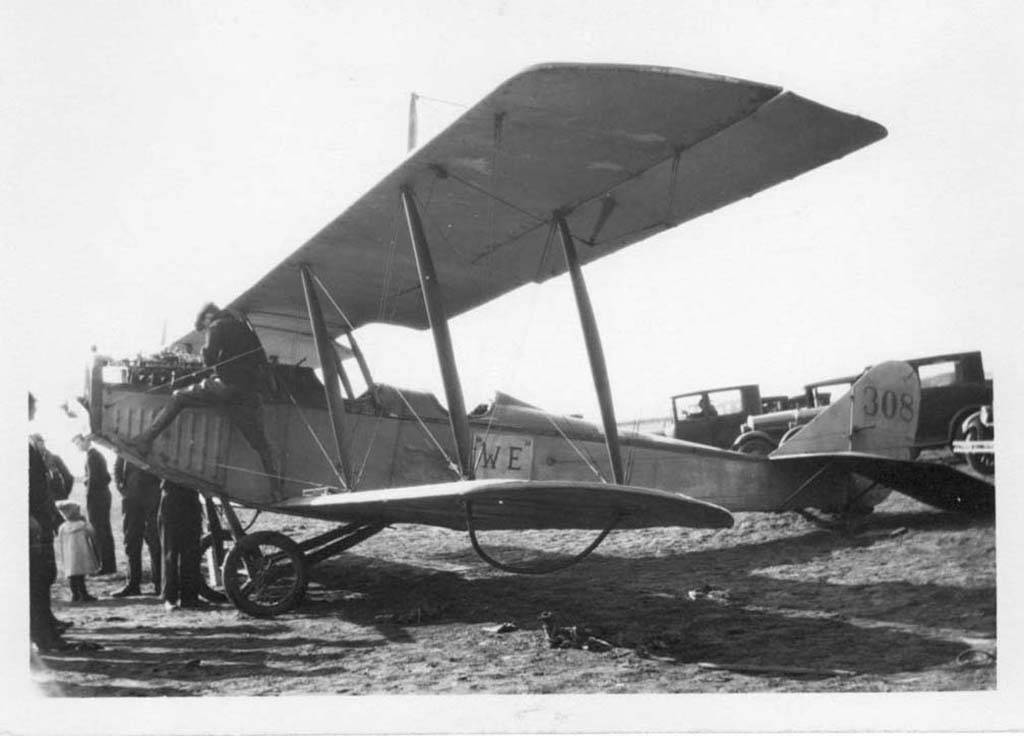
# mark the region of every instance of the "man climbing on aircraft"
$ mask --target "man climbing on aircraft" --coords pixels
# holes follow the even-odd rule
[[[208,302],[200,311],[195,322],[195,330],[207,332],[202,354],[204,364],[213,374],[198,383],[174,392],[170,404],[160,411],[149,428],[129,443],[142,456],[148,455],[155,440],[185,408],[213,406],[223,408],[254,450],[258,453],[265,472],[271,481],[271,493],[274,500],[281,500],[280,479],[263,423],[262,393],[273,388],[272,376],[266,355],[259,338],[248,322]]]

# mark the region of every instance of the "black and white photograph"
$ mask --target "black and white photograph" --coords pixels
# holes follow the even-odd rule
[[[19,505],[6,527],[3,731],[17,734],[907,732],[1023,729],[1017,519],[1021,517],[1021,304],[1022,13],[1011,1],[523,1],[13,2],[0,7],[0,232],[4,238],[5,473]],[[27,411],[27,467],[20,424]]]

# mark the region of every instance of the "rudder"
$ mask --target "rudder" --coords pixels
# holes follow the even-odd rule
[[[920,385],[917,374],[908,363],[891,360],[872,367],[855,382],[849,392],[832,404],[789,440],[772,453],[772,457],[790,455],[847,452],[856,452],[909,460],[916,435],[919,416]]]

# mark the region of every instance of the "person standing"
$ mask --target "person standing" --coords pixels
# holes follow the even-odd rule
[[[31,438],[44,460],[47,469],[48,483],[51,495],[55,501],[65,500],[70,496],[74,483],[74,478],[61,457],[47,448],[43,437],[39,434],[31,434]]]
[[[86,503],[88,519],[94,530],[101,565],[99,575],[116,573],[116,564],[113,538],[110,521],[111,497],[109,486],[111,479],[106,460],[98,450],[91,446],[91,442],[81,434],[74,438],[75,445],[86,454]]]
[[[97,599],[86,590],[85,576],[94,573],[101,568],[96,550],[93,529],[83,517],[78,504],[68,500],[62,500],[56,505],[65,520],[61,525],[57,535],[61,566],[69,582],[73,602],[91,602]]]
[[[29,441],[29,602],[30,638],[40,651],[50,651],[66,649],[72,646],[60,636],[65,626],[54,617],[51,606],[51,587],[56,578],[56,567],[53,542],[56,523],[55,508],[48,486],[46,465],[41,453],[33,442]],[[34,419],[36,407],[35,395],[28,393],[29,421]]]
[[[129,462],[119,456],[114,465],[114,474],[116,486],[122,497],[124,547],[128,563],[128,574],[125,586],[111,595],[116,598],[142,595],[141,587],[142,575],[142,547],[144,540],[149,552],[152,578],[155,596],[161,593],[161,556],[160,533],[158,527],[158,512],[161,496],[161,481],[159,477]]]
[[[207,608],[207,604],[199,600],[202,522],[202,509],[198,492],[191,488],[165,479],[162,484],[162,493],[159,512],[159,522],[163,559],[163,583],[162,596],[165,608],[170,612],[181,608]]]

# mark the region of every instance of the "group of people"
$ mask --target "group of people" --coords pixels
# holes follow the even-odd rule
[[[51,607],[51,589],[57,578],[58,565],[67,579],[73,604],[98,600],[87,589],[87,576],[108,576],[117,572],[114,544],[110,518],[112,499],[109,483],[114,480],[122,498],[124,545],[128,566],[125,585],[110,595],[118,599],[142,595],[142,546],[148,546],[152,573],[153,595],[160,595],[169,612],[181,608],[205,608],[209,605],[200,599],[202,507],[197,491],[161,478],[119,457],[110,476],[106,459],[85,437],[77,436],[74,443],[85,455],[86,512],[83,516],[80,504],[70,499],[74,478],[61,458],[47,449],[40,435],[29,435],[29,512],[30,638],[41,652],[91,647],[82,642],[73,643],[64,638],[64,633],[73,623],[56,619]],[[29,393],[29,420],[34,419],[36,399]]]
[[[86,587],[86,575],[116,573],[113,538],[110,526],[110,476],[105,458],[81,435],[75,443],[86,455],[86,518],[76,503],[67,500],[74,479],[65,467],[49,472],[41,441],[29,444],[30,502],[30,628],[32,641],[42,650],[72,647],[61,636],[70,623],[57,621],[50,607],[50,590],[57,573],[53,539],[58,538],[62,564],[75,602],[95,600]],[[185,408],[215,407],[224,411],[259,456],[274,500],[282,499],[281,480],[264,427],[261,394],[274,388],[274,377],[258,335],[245,317],[207,302],[196,315],[195,329],[207,333],[201,356],[210,376],[175,393],[147,430],[127,442],[131,451],[143,458],[149,454],[157,438]],[[114,467],[114,479],[122,496],[125,550],[129,565],[125,586],[111,595],[117,599],[142,595],[142,545],[148,546],[153,574],[153,593],[161,595],[168,610],[206,606],[199,598],[202,519],[202,507],[196,490],[158,477],[120,457]],[[29,416],[34,417],[36,399],[29,393]],[[58,475],[66,488],[50,490]]]

